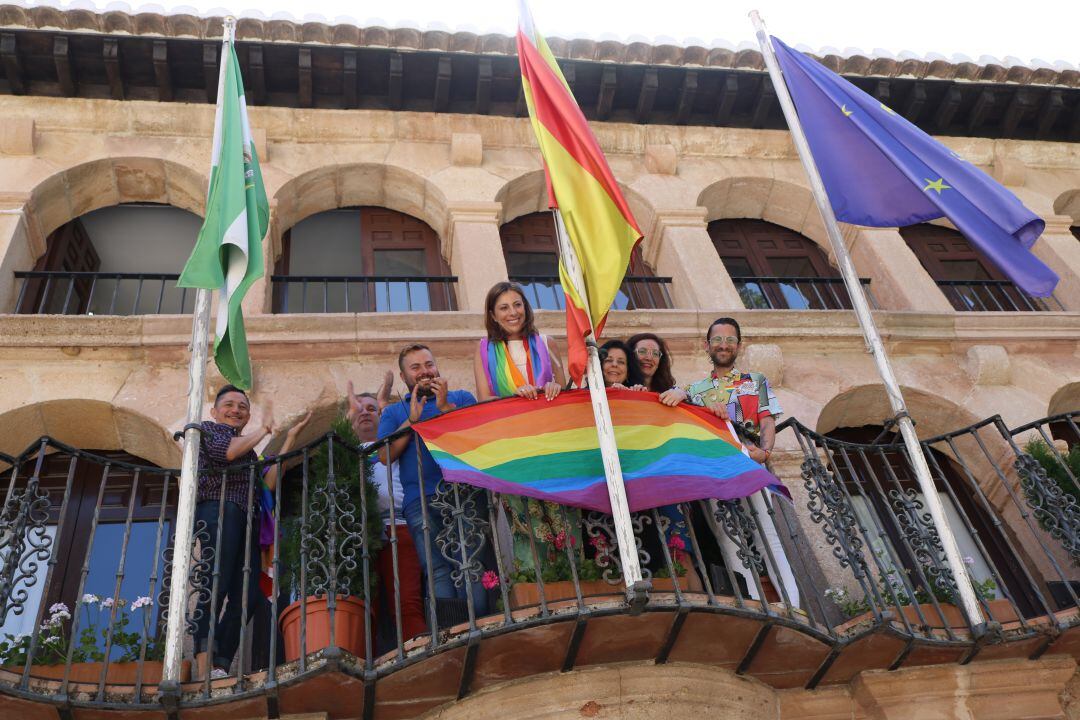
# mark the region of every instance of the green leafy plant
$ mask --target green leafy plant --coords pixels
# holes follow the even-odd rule
[[[350,517],[338,515],[338,548],[328,547],[327,553],[339,553],[347,534],[360,532],[372,561],[368,568],[369,583],[369,597],[374,598],[377,587],[377,573],[374,567],[374,558],[383,545],[384,531],[378,500],[378,490],[373,481],[373,466],[366,458],[337,444],[333,453],[333,477],[338,491],[344,489],[352,512]],[[298,599],[301,589],[300,583],[303,518],[302,483],[293,483],[283,494],[292,514],[281,521],[280,548],[283,587],[291,598]],[[321,444],[310,454],[307,497],[309,522],[318,527],[313,508],[318,508],[317,498],[326,498],[329,490],[331,440]],[[361,547],[355,547],[355,567],[342,569],[345,585],[341,593],[364,598],[364,577]],[[331,426],[332,431],[346,445],[356,448],[360,444],[349,422],[340,416]],[[314,576],[327,573],[329,557],[323,557],[315,567],[308,567],[307,589],[310,594]],[[319,532],[319,542],[330,543],[329,527]],[[323,519],[330,521],[324,512]]]
[[[141,655],[148,661],[161,661],[164,655],[164,644],[158,636],[146,637],[145,655],[142,655],[144,615],[137,611],[152,612],[153,601],[148,597],[140,597],[130,603],[122,599],[114,602],[111,597],[102,598],[86,593],[81,601],[85,616],[76,638],[71,638],[72,614],[65,603],[56,603],[49,608],[49,616],[40,627],[32,663],[43,665],[65,664],[70,651],[73,663],[105,661],[104,648],[111,628],[111,647],[120,654],[111,658],[111,662],[134,662],[139,660]],[[30,648],[31,636],[26,634],[15,635],[9,634],[0,642],[0,665],[14,666],[25,665]],[[138,619],[132,624],[133,617]]]
[[[1071,471],[1072,478],[1080,478],[1080,444],[1074,445],[1065,453],[1058,454],[1042,438],[1037,438],[1028,442],[1024,447],[1024,452],[1032,456],[1044,470],[1049,478],[1054,481],[1063,492],[1080,504],[1080,491],[1073,480],[1069,475]]]

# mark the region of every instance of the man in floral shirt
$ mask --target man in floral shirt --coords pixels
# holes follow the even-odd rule
[[[724,317],[713,321],[706,334],[705,349],[711,360],[714,368],[710,376],[683,388],[675,388],[660,394],[660,401],[667,405],[674,406],[684,401],[708,408],[721,419],[730,419],[746,444],[750,458],[764,465],[771,454],[775,438],[776,419],[783,413],[766,377],[760,373],[739,371],[735,365],[741,346],[741,330],[737,321],[732,318]]]

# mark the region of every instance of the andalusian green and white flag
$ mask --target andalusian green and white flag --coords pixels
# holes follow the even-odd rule
[[[268,229],[269,207],[248,120],[242,78],[232,39],[223,44],[212,154],[212,163],[205,218],[194,249],[179,279],[178,286],[219,290],[219,303],[214,352],[217,366],[226,380],[243,389],[251,389],[252,375],[241,309],[242,299],[252,283],[264,274],[262,243]]]

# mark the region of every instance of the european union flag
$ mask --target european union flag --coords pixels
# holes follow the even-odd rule
[[[1059,277],[1028,250],[1044,230],[1044,221],[1026,208],[1014,194],[889,108],[807,56],[772,38],[776,54],[837,219],[853,224],[880,227],[899,227],[945,217],[1019,287],[1032,296],[1050,296]]]

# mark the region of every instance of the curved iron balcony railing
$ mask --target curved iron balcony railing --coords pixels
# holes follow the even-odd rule
[[[267,517],[275,520],[263,566],[244,554],[244,587],[261,584],[265,601],[241,601],[236,641],[253,653],[239,652],[227,679],[196,678],[190,639],[185,641],[188,673],[178,691],[157,688],[171,557],[180,551],[192,554],[186,636],[193,633],[202,613],[221,613],[219,558],[203,548],[220,547],[225,500],[208,506],[218,523],[198,523],[192,548],[172,547],[178,472],[99,456],[44,438],[16,457],[1,456],[5,501],[0,519],[0,612],[7,628],[23,617],[27,635],[0,643],[0,691],[14,712],[43,702],[66,710],[106,706],[173,715],[187,708],[241,701],[253,712],[325,710],[331,699],[338,715],[412,717],[505,680],[592,664],[638,660],[681,661],[722,665],[781,689],[846,683],[863,670],[971,660],[977,657],[1032,657],[1076,648],[1080,543],[1078,411],[1008,430],[998,416],[922,442],[980,597],[985,623],[972,622],[952,601],[957,589],[915,485],[905,451],[886,431],[871,443],[821,435],[791,419],[781,426],[782,445],[801,448],[776,460],[802,468],[793,503],[767,492],[740,501],[688,503],[634,514],[633,529],[652,590],[645,604],[629,603],[621,579],[617,539],[610,516],[558,506],[525,508],[519,500],[462,485],[444,485],[429,500],[432,512],[416,536],[416,552],[446,557],[461,599],[425,603],[420,618],[409,612],[407,530],[394,503],[380,510],[376,494],[359,480],[384,441],[363,449],[333,433],[286,455],[229,470],[246,491],[245,535],[259,526],[254,503],[266,468],[281,473]],[[423,595],[437,597],[433,577],[427,577]]]
[[[842,278],[761,276],[731,276],[733,281],[747,309],[778,309],[807,310],[852,309],[851,301]],[[869,278],[860,278],[860,282],[867,296],[872,309],[878,309],[878,305],[871,291]]]
[[[937,284],[957,311],[1001,311],[1010,312],[1029,311],[1033,312],[1064,311],[1064,307],[1053,294],[1047,299],[1033,297],[1024,292],[1009,281],[987,280],[937,280]]]

